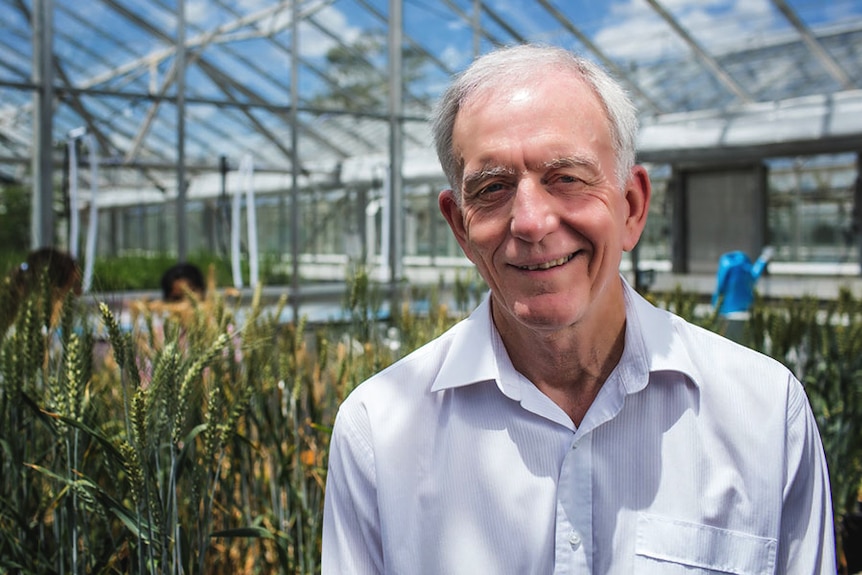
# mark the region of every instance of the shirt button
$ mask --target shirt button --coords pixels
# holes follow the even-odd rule
[[[580,536],[577,532],[573,531],[569,533],[569,542],[573,549],[577,549],[580,545],[582,540]]]

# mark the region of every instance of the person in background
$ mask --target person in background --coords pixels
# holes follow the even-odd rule
[[[439,194],[439,207],[461,247],[491,289],[472,314],[449,331],[359,385],[340,406],[331,436],[323,518],[322,571],[323,575],[375,574],[637,574],[728,573],[835,574],[836,568],[830,485],[819,433],[803,387],[786,366],[653,306],[636,293],[619,271],[623,252],[633,249],[646,224],[651,190],[647,170],[635,163],[636,113],[624,90],[598,66],[563,49],[524,44],[480,56],[444,93],[434,116],[433,133],[442,167],[452,187]]]
[[[0,333],[4,333],[15,322],[22,303],[28,298],[38,294],[42,281],[48,282],[46,288],[51,301],[51,313],[50,324],[53,326],[57,324],[67,294],[81,295],[82,289],[82,272],[76,260],[68,253],[53,247],[43,247],[30,252],[24,261],[10,271],[3,282],[3,294],[2,313],[0,313]]]
[[[748,312],[753,302],[755,285],[758,280],[765,271],[774,253],[774,248],[767,246],[755,262],[751,261],[747,254],[741,251],[733,251],[725,253],[720,257],[717,272],[716,288],[712,297],[712,306],[718,308],[719,315],[726,316]]]
[[[167,269],[163,274],[160,281],[163,295],[164,302],[178,302],[183,301],[190,292],[199,299],[203,299],[206,292],[206,285],[203,274],[197,266],[188,262],[180,262]]]

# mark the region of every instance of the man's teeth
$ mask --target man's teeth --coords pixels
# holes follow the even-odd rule
[[[570,255],[562,257],[558,259],[550,261],[535,265],[526,266],[522,266],[519,268],[527,271],[544,270],[554,267],[562,265],[571,260],[574,256],[574,254],[570,254]]]

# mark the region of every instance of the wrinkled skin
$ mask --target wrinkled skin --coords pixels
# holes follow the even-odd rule
[[[615,175],[616,162],[609,125],[599,100],[582,80],[566,72],[539,75],[523,86],[472,96],[460,110],[454,126],[453,147],[463,166],[460,204],[451,190],[441,192],[438,204],[460,245],[491,288],[494,322],[516,367],[578,420],[621,354],[625,320],[623,293],[618,271],[623,252],[633,249],[645,225],[651,188],[644,168],[636,165],[625,182],[619,183]]]

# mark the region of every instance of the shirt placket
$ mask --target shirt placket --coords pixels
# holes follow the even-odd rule
[[[592,519],[593,508],[592,471],[592,434],[588,433],[574,440],[562,463],[557,494],[557,512],[555,542],[555,575],[590,575],[591,554],[593,548]]]

